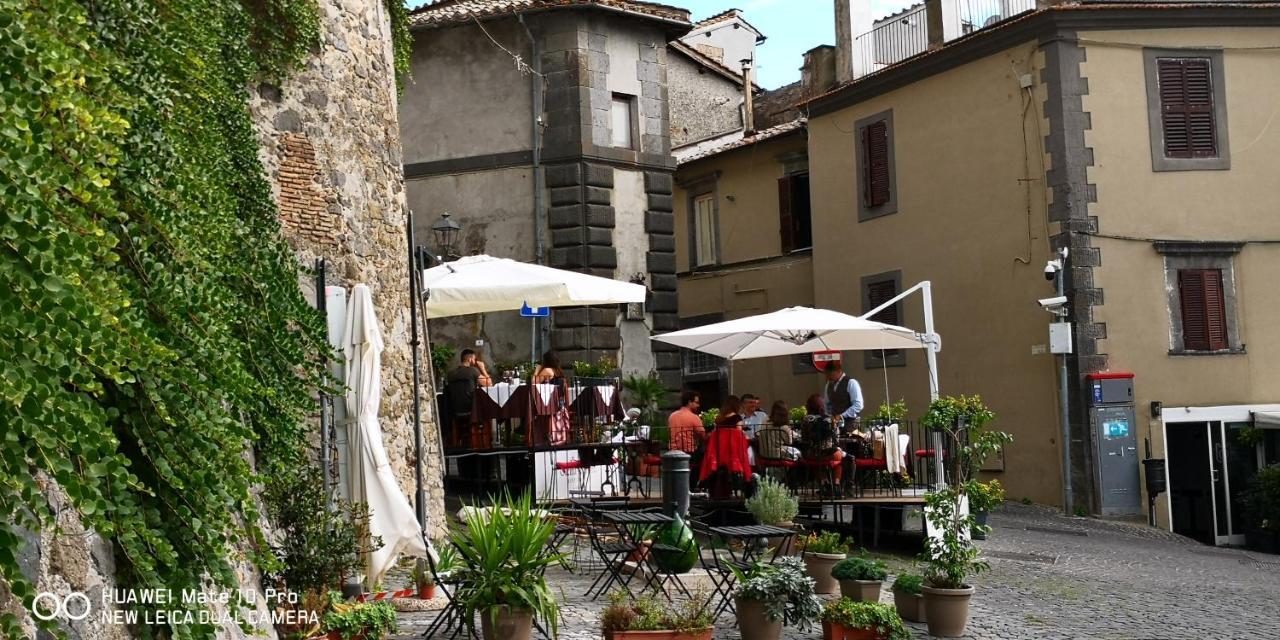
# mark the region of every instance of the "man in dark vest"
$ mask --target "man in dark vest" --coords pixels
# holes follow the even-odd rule
[[[825,371],[826,383],[823,390],[823,397],[829,416],[842,418],[846,428],[851,428],[863,409],[863,398],[859,383],[844,373],[840,362],[829,362]]]

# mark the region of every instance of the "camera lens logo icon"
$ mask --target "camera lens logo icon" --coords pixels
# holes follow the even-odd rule
[[[72,621],[84,620],[91,612],[91,604],[89,598],[84,593],[76,592],[63,596],[49,592],[41,592],[36,595],[32,603],[32,613],[35,618],[44,621],[49,621],[55,619],[66,619]]]

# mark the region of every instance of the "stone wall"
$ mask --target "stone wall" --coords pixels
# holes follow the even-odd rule
[[[380,418],[386,449],[402,491],[412,499],[414,488],[413,408],[405,200],[392,53],[387,15],[381,0],[330,0],[320,2],[323,24],[323,44],[319,52],[281,86],[262,84],[254,89],[250,104],[261,140],[261,157],[280,204],[286,236],[297,252],[301,264],[311,266],[317,257],[327,260],[327,283],[348,288],[362,282],[370,287],[385,344],[382,360],[383,391]],[[432,390],[425,349],[421,366],[422,427],[425,443],[424,483],[428,494],[428,520],[437,535],[443,532],[443,499]],[[312,278],[303,278],[304,290],[312,287]],[[426,327],[420,327],[422,344],[426,345]]]
[[[732,131],[742,129],[741,107],[743,100],[741,85],[736,83],[690,59],[683,53],[670,49],[667,58],[671,144],[675,147]]]

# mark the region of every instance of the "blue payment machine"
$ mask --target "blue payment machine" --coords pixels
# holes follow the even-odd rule
[[[1091,373],[1086,378],[1090,394],[1090,424],[1095,455],[1098,462],[1095,466],[1101,502],[1101,515],[1137,515],[1142,513],[1141,494],[1139,482],[1139,457],[1133,390],[1134,374],[1126,372]]]

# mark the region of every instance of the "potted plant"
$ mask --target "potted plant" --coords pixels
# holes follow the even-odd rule
[[[974,589],[965,579],[990,567],[978,557],[979,551],[969,535],[976,522],[967,505],[969,484],[987,457],[1012,440],[1010,434],[985,430],[985,426],[995,417],[978,396],[941,397],[933,402],[922,421],[925,426],[943,435],[955,453],[950,470],[950,484],[926,496],[925,514],[932,531],[927,537],[921,558],[924,568],[923,592],[929,633],[936,636],[955,637],[962,635],[967,624],[969,605]]]
[[[822,594],[834,593],[838,587],[837,580],[831,575],[832,568],[839,562],[845,559],[848,544],[842,536],[835,532],[828,531],[820,534],[813,534],[801,540],[804,562],[809,576],[815,580],[817,593]]]
[[[535,512],[529,492],[525,492],[518,498],[505,497],[489,510],[474,509],[466,515],[466,527],[451,531],[450,538],[458,553],[459,570],[463,578],[454,596],[460,606],[463,619],[472,624],[476,614],[480,614],[483,638],[487,640],[530,640],[535,616],[545,621],[553,637],[557,631],[559,610],[544,575],[545,569],[560,559],[559,554],[546,553],[546,545],[554,530],[554,522]]]
[[[900,422],[905,420],[908,414],[908,409],[905,400],[901,399],[892,403],[882,403],[877,409],[869,418],[868,420],[886,423]]]
[[[716,419],[718,418],[719,410],[718,408],[703,409],[699,415],[702,421],[704,429],[709,431],[714,428]]]
[[[413,585],[417,592],[420,599],[430,599],[434,598],[436,584],[433,576],[429,569],[425,560],[419,560],[415,564],[411,574]],[[446,576],[454,570],[457,560],[456,551],[446,542],[437,542],[432,545],[438,554],[435,563],[435,575]]]
[[[903,624],[901,619],[891,606],[875,602],[855,601],[848,598],[843,598],[826,604],[820,615],[823,627],[823,640],[910,640],[912,636]]]
[[[629,601],[625,592],[617,591],[610,594],[610,605],[602,612],[601,621],[603,635],[606,640],[711,640],[714,619],[703,605],[707,599],[705,594],[699,593],[675,606],[665,602],[660,602],[652,595],[643,596],[633,601]]]
[[[396,613],[390,602],[382,601],[367,603],[344,602],[340,594],[336,592],[329,592],[329,610],[324,614],[322,626],[325,635],[321,636],[327,640],[382,640],[389,633],[397,631]]]
[[[834,565],[831,572],[833,577],[839,582],[840,592],[843,597],[855,601],[878,602],[883,581],[888,577],[887,567],[882,561],[871,559],[864,549],[860,554],[840,561]]]
[[[988,525],[989,512],[1003,503],[1005,496],[1004,490],[998,479],[993,479],[986,483],[973,480],[969,482],[966,493],[968,497],[969,507],[974,516],[975,525],[971,532],[973,538],[979,540],[985,540],[991,529]]]
[[[803,564],[797,557],[779,557],[774,563],[757,562],[744,572],[730,566],[737,580],[734,592],[737,619],[742,640],[776,640],[780,637],[782,625],[795,626],[806,631],[820,612],[821,605],[815,593],[813,579],[806,574]]]
[[[793,519],[798,513],[798,502],[783,483],[768,477],[762,477],[757,481],[755,493],[745,501],[745,507],[760,524],[789,528],[793,528]],[[778,537],[769,539],[769,547],[778,547],[786,538]],[[791,555],[792,548],[778,550],[782,555]]]
[[[905,620],[916,622],[924,622],[926,618],[922,593],[923,577],[917,574],[905,573],[897,576],[892,586],[895,608],[900,616]]]
[[[1246,499],[1247,510],[1251,521],[1246,531],[1246,545],[1249,549],[1272,554],[1280,553],[1280,464],[1267,467],[1259,471],[1252,481]]]
[[[629,401],[641,410],[640,420],[642,425],[652,426],[658,422],[658,406],[668,397],[668,391],[654,372],[647,376],[632,375],[623,380],[622,386],[628,395]]]

